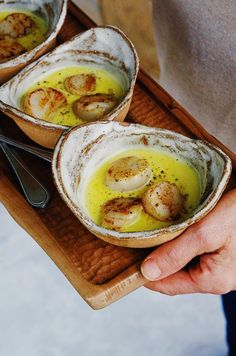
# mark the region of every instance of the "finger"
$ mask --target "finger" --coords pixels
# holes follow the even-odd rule
[[[177,272],[174,274],[161,280],[149,282],[144,286],[154,291],[160,292],[160,293],[173,296],[174,295],[185,294],[196,293],[200,292],[200,290],[198,286],[191,278],[191,277],[188,272],[182,270],[182,271]]]
[[[219,264],[219,253],[215,253],[201,256],[199,263],[187,271],[182,270],[163,279],[156,281],[149,282],[144,286],[150,289],[165,294],[169,295],[173,295],[195,293],[208,293],[220,295],[225,294],[232,290],[233,288],[234,273],[229,273],[228,267],[222,264]]]
[[[225,294],[232,290],[235,284],[235,274],[231,267],[228,263],[224,263],[224,251],[220,251],[222,252],[218,252],[201,256],[198,264],[191,268],[190,268],[188,272],[191,279],[198,287],[200,292],[205,292],[218,295]],[[227,261],[227,255],[225,259]]]
[[[144,261],[141,266],[141,271],[145,278],[151,281],[164,278],[180,270],[196,256],[202,253],[202,247],[199,239],[192,229],[189,229],[180,236],[173,240],[162,245],[152,252]]]
[[[141,270],[145,278],[151,281],[164,278],[180,270],[195,257],[205,253],[213,252],[222,247],[230,234],[229,228],[225,225],[224,221],[229,219],[225,219],[225,201],[223,197],[221,202],[207,215],[199,222],[193,225],[189,228],[181,235],[175,239],[160,246],[147,257],[141,266]],[[227,199],[228,204],[232,203],[232,198],[229,203]]]
[[[175,239],[162,245],[152,252],[144,261],[141,266],[141,271],[145,278],[151,281],[164,278],[180,270],[184,267],[195,257],[207,252],[215,251],[222,244],[206,229],[208,228],[203,229],[200,224],[196,224],[188,229],[181,235]]]

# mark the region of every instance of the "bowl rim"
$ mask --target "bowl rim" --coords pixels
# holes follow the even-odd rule
[[[145,241],[159,237],[166,234],[182,231],[188,227],[201,219],[213,209],[222,195],[231,175],[232,167],[231,159],[218,147],[204,140],[190,138],[174,131],[125,122],[124,123],[104,121],[94,122],[74,127],[62,134],[55,147],[52,162],[52,171],[54,182],[60,195],[72,212],[89,231],[97,236],[104,236],[108,239],[111,238],[111,244],[113,239],[120,241]],[[179,223],[170,225],[170,226],[158,229],[133,232],[120,232],[113,230],[107,229],[93,222],[91,218],[77,205],[73,202],[64,187],[60,171],[60,167],[63,148],[69,137],[82,128],[97,124],[131,126],[133,126],[134,130],[137,128],[152,129],[156,131],[156,134],[160,133],[169,134],[181,139],[182,138],[187,139],[190,141],[198,142],[216,152],[221,156],[224,162],[224,168],[220,182],[214,190],[205,198],[203,207],[194,215]]]
[[[1,100],[1,92],[3,92],[6,87],[13,84],[16,79],[20,76],[24,76],[28,71],[32,71],[36,67],[42,63],[49,57],[53,56],[54,52],[56,52],[69,44],[77,40],[80,36],[86,32],[93,30],[100,29],[109,29],[119,34],[126,42],[129,46],[133,54],[134,58],[134,74],[129,83],[129,87],[126,93],[120,102],[110,114],[108,113],[105,120],[110,121],[114,120],[114,118],[118,116],[132,96],[139,68],[139,60],[137,52],[133,44],[127,36],[118,27],[110,25],[99,26],[93,27],[78,34],[72,37],[72,38],[58,46],[54,49],[46,54],[35,61],[29,64],[25,67],[11,79],[5,83],[0,87],[0,110],[13,113],[17,117],[24,121],[33,123],[41,127],[45,127],[52,130],[56,129],[67,130],[71,128],[71,126],[52,123],[42,119],[36,118],[24,112],[18,108],[12,106],[8,104]]]
[[[45,41],[44,41],[32,49],[8,61],[1,63],[0,64],[0,70],[11,68],[22,64],[25,62],[30,62],[35,56],[39,52],[53,40],[56,38],[60,30],[63,25],[67,12],[67,8],[68,0],[62,0],[61,10],[59,18],[55,27]],[[5,3],[10,5],[12,4],[10,3]]]

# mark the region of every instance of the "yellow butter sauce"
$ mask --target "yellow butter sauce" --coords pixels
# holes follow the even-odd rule
[[[94,65],[95,66],[80,66],[68,67],[62,68],[52,72],[48,75],[43,76],[31,87],[27,91],[24,95],[21,102],[22,103],[26,94],[40,88],[45,88],[50,87],[56,89],[60,91],[66,96],[68,105],[58,110],[50,121],[53,123],[69,126],[73,126],[87,122],[77,117],[73,112],[72,104],[82,96],[72,94],[67,91],[64,86],[64,82],[67,77],[78,74],[94,74],[96,77],[96,86],[94,91],[88,94],[104,93],[105,94],[114,94],[117,99],[119,100],[123,97],[124,93],[124,88],[121,83],[117,76],[109,71]]]
[[[21,9],[13,8],[15,9],[10,9],[6,11],[1,11],[0,9],[0,22],[5,19],[8,15],[16,13],[22,13],[28,16],[33,20],[36,25],[36,26],[35,30],[31,33],[25,36],[15,39],[15,40],[23,46],[25,50],[29,51],[30,50],[37,46],[45,40],[47,34],[48,28],[46,21],[41,17],[29,11],[26,11]]]
[[[89,179],[84,194],[87,210],[91,218],[97,225],[101,225],[101,208],[102,204],[111,199],[119,197],[141,197],[150,184],[166,181],[176,184],[185,198],[184,211],[179,221],[185,219],[198,204],[201,196],[201,187],[198,172],[190,164],[171,154],[161,151],[157,151],[150,149],[136,149],[123,152],[109,159],[96,169],[95,171]],[[105,181],[106,172],[113,161],[126,156],[135,156],[145,158],[152,169],[152,177],[149,183],[143,188],[139,190],[122,193],[113,191],[106,186]],[[130,232],[152,230],[164,227],[171,225],[171,223],[158,221],[143,211],[136,223],[124,230]]]

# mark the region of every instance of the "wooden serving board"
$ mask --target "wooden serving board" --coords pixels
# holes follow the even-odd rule
[[[11,215],[32,237],[45,251],[88,304],[95,309],[103,308],[144,284],[145,280],[142,276],[139,269],[140,263],[150,251],[146,249],[133,249],[114,246],[96,238],[87,231],[74,216],[61,199],[53,183],[50,164],[26,153],[20,153],[36,175],[50,191],[52,196],[50,203],[45,209],[36,209],[30,206],[23,196],[18,183],[4,156],[0,153],[0,199]],[[158,85],[146,74],[140,70],[130,110],[126,121],[152,126],[170,129],[190,137],[196,137],[205,139],[220,146],[223,150],[231,156],[235,168],[236,164],[236,157],[225,147],[207,132],[179,105]],[[65,24],[60,33],[57,43],[62,43],[78,33],[95,25],[86,15],[69,1],[69,9]],[[24,142],[34,144],[18,128],[12,120],[1,114],[1,125],[5,133]]]

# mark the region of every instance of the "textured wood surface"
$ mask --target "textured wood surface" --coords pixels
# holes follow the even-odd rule
[[[24,198],[17,182],[4,156],[0,152],[0,199],[13,217],[35,240],[45,251],[57,265],[80,294],[92,308],[98,309],[106,306],[146,283],[139,270],[140,261],[150,252],[146,249],[133,249],[113,246],[96,238],[85,229],[74,216],[61,199],[54,186],[49,164],[26,153],[20,153],[36,175],[48,188],[52,194],[52,198],[47,208],[41,210],[32,208]],[[208,138],[212,142],[217,142],[160,87],[147,76],[144,72],[140,71],[138,80],[135,89],[133,99],[127,120],[152,126],[167,128],[192,137]],[[59,44],[93,24],[90,20],[74,6],[70,4],[70,12],[58,39]],[[11,119],[1,114],[1,126],[9,136],[32,144],[28,138],[19,130]],[[221,147],[226,151],[228,150],[218,142]]]

